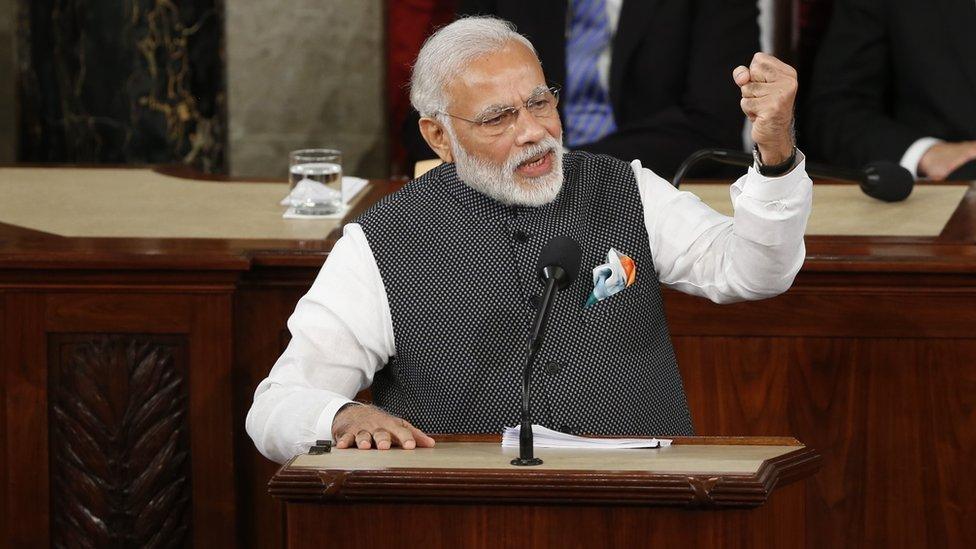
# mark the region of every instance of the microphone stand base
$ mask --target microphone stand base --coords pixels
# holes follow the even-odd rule
[[[540,465],[544,462],[541,459],[532,457],[534,458],[516,458],[511,460],[511,464],[517,466],[531,466]]]

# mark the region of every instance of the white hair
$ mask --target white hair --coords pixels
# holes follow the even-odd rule
[[[513,41],[524,45],[538,58],[535,48],[527,38],[517,32],[512,23],[495,17],[485,16],[473,16],[459,19],[441,28],[427,39],[421,49],[413,68],[410,87],[410,98],[412,106],[423,116],[431,118],[448,107],[445,95],[445,87],[449,80],[462,72],[465,66],[477,58],[500,50]]]

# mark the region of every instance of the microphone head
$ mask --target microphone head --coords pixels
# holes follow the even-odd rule
[[[866,165],[863,170],[865,177],[861,184],[861,188],[868,196],[888,202],[894,202],[904,200],[911,194],[914,184],[914,178],[908,170],[897,164],[886,161],[876,161]]]
[[[569,237],[561,236],[550,239],[542,250],[538,266],[538,273],[541,278],[546,279],[555,274],[559,289],[563,289],[572,284],[578,274],[581,257],[581,248],[576,241]],[[559,274],[558,270],[552,267],[559,267],[563,273]]]

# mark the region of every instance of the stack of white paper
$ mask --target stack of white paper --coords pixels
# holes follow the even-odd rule
[[[591,438],[572,435],[556,431],[537,425],[533,424],[532,428],[533,438],[533,446],[537,448],[579,448],[628,449],[669,447],[672,443],[672,439],[642,438]],[[519,445],[520,427],[506,427],[503,434],[502,446],[508,448],[517,448]]]

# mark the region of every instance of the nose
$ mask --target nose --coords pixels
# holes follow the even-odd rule
[[[540,124],[536,117],[524,109],[519,109],[515,123],[515,134],[516,144],[520,146],[536,143],[544,139],[547,132],[546,128]]]

